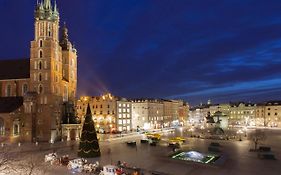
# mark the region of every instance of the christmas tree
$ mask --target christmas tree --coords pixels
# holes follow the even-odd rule
[[[81,157],[86,158],[99,157],[101,153],[100,152],[99,143],[97,138],[97,134],[95,128],[94,122],[92,118],[91,110],[89,105],[88,103],[87,111],[83,127],[82,134],[81,138],[78,152],[78,156]]]

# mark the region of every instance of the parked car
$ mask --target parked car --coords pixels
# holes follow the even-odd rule
[[[143,139],[139,142],[144,143],[149,143],[149,140],[147,139]]]
[[[128,146],[136,146],[136,141],[129,141],[127,142],[126,142]]]
[[[108,165],[104,166],[102,171],[101,171],[99,175],[126,175],[121,168],[116,167],[118,166],[111,165]]]

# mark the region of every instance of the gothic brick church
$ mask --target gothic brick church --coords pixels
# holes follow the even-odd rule
[[[60,36],[59,33],[59,24],[60,18],[56,3],[52,3],[51,0],[43,0],[43,2],[38,2],[34,14],[35,18],[34,25],[34,38],[30,46],[30,59],[6,60],[0,61],[0,141],[13,141],[17,142],[32,141],[48,141],[53,142],[61,137],[61,130],[62,118],[66,111],[65,106],[69,106],[69,104],[74,104],[76,94],[77,82],[77,51],[68,39],[68,30],[65,25],[62,28]]]

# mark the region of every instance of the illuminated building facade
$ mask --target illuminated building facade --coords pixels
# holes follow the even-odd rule
[[[126,99],[124,98],[123,98],[117,101],[117,112],[116,110],[117,115],[116,120],[117,130],[122,132],[125,131],[131,131],[132,129],[132,103]]]
[[[139,128],[142,129],[153,129],[173,126],[176,125],[182,125],[187,122],[187,117],[188,105],[182,101],[180,100],[175,100],[153,99],[135,99],[133,100],[132,101],[132,126],[134,130]]]
[[[77,102],[76,107],[78,116],[81,120],[83,124],[83,122],[86,111],[88,103],[90,104],[92,114],[97,130],[101,133],[107,133],[112,132],[117,130],[116,120],[117,110],[117,102],[119,98],[114,96],[109,93],[108,93],[101,96],[93,96],[95,97],[86,96],[80,97],[80,98]]]
[[[257,105],[257,107],[255,111],[256,115],[256,125],[261,126],[276,127],[280,127],[281,125],[281,101],[267,101],[269,102],[262,103]]]
[[[256,104],[240,102],[238,103],[230,103],[230,109],[229,124],[232,125],[252,126],[255,125],[255,112]]]

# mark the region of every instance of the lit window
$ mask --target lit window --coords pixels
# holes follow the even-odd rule
[[[1,136],[5,135],[5,128],[4,121],[1,117],[0,120],[0,134]]]
[[[27,84],[24,84],[22,88],[22,94],[25,95],[28,90],[28,88]]]
[[[11,89],[11,85],[7,85],[6,90],[6,96],[8,97],[12,95],[11,92],[12,92]]]
[[[20,132],[19,127],[19,122],[17,121],[15,121],[13,125],[13,135],[15,136],[19,135],[19,130]]]

